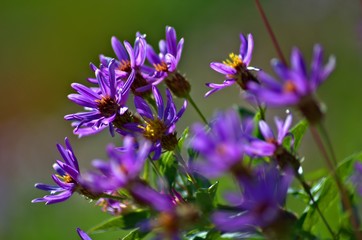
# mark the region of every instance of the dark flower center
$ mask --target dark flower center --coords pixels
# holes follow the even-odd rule
[[[178,140],[176,136],[178,134],[176,133],[177,132],[162,136],[161,140],[161,144],[162,148],[168,151],[173,151],[177,145],[178,144]]]
[[[101,99],[96,100],[98,109],[103,116],[108,117],[109,117],[117,113],[119,107],[116,101],[112,98],[108,96],[105,96]]]
[[[151,140],[149,141],[155,142],[162,139],[167,128],[162,120],[158,119],[148,121],[145,127],[142,127],[144,131],[143,134],[145,138]]]
[[[131,69],[131,64],[129,60],[122,60],[120,63],[119,67],[117,68],[120,70],[126,72],[131,72],[132,68]]]

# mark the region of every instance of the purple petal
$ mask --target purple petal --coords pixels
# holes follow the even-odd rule
[[[125,60],[129,60],[128,55],[126,50],[122,44],[117,38],[113,36],[111,40],[112,47],[117,57],[120,61]]]
[[[214,70],[222,74],[227,75],[233,75],[237,73],[237,70],[236,70],[230,66],[227,65],[222,63],[216,62],[212,62],[211,64],[210,62],[210,67]]]

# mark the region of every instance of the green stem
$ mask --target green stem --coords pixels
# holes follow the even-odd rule
[[[160,178],[165,188],[169,190],[169,187],[167,182],[164,178],[160,172],[158,168],[154,162],[149,156],[148,159],[152,166],[154,171],[159,178]]]
[[[143,178],[147,181],[148,181],[150,176],[149,173],[149,168],[150,164],[149,161],[146,161],[143,174]]]
[[[352,204],[348,195],[348,192],[342,183],[333,163],[329,157],[322,140],[317,130],[312,126],[311,129],[312,134],[318,146],[326,161],[328,167],[335,181],[341,198],[344,211],[349,215],[349,219],[353,229],[356,239],[361,240],[362,240],[362,234],[359,230],[359,223],[358,218],[353,210]]]
[[[199,115],[203,122],[207,125],[208,125],[208,123],[205,117],[200,110],[190,95],[188,94],[186,98],[191,104],[196,111]]]
[[[101,198],[106,198],[115,200],[120,201],[122,201],[126,199],[125,197],[120,196],[116,196],[103,193],[100,197]]]
[[[188,178],[198,190],[199,186],[196,180],[193,176],[189,171],[189,169],[186,162],[184,160],[180,153],[180,150],[177,146],[174,151],[174,154],[179,163],[182,165]]]
[[[326,219],[324,215],[321,211],[310,190],[311,188],[305,181],[302,175],[301,175],[297,173],[296,175],[304,190],[307,194],[312,202],[314,206],[321,218],[324,223],[324,224],[327,228],[333,239],[337,239],[336,236],[333,231]]]
[[[327,131],[323,123],[321,121],[318,125],[318,128],[327,145],[327,147],[331,155],[333,163],[336,168],[337,165],[337,159],[334,151],[333,146]]]

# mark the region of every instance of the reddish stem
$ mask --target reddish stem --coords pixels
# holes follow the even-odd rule
[[[286,66],[288,65],[286,60],[283,54],[279,44],[274,33],[268,20],[260,2],[258,1],[260,0],[255,0],[256,5],[259,13],[261,17],[266,29],[267,29],[269,36],[270,36],[275,49],[276,50],[279,57],[283,64]]]

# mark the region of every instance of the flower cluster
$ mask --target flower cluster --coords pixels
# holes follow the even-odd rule
[[[305,229],[306,218],[316,218],[316,211],[331,235],[337,240],[334,230],[330,228],[318,204],[326,193],[318,193],[318,187],[331,181],[323,179],[315,184],[314,188],[305,180],[298,152],[298,145],[307,126],[321,124],[323,113],[315,96],[317,87],[328,78],[335,66],[334,56],[324,66],[322,45],[315,45],[311,67],[307,69],[306,62],[297,48],[292,49],[290,66],[278,60],[272,60],[272,66],[280,81],[258,68],[250,65],[254,47],[253,34],[240,34],[241,41],[239,54],[231,53],[225,62],[212,62],[209,67],[225,76],[222,84],[206,83],[210,89],[204,96],[209,96],[218,91],[235,84],[241,88],[252,106],[256,105],[258,111],[244,110],[240,107],[217,112],[208,122],[190,96],[191,86],[179,69],[184,43],[184,38],[178,40],[175,29],[167,26],[165,39],[159,42],[159,54],[146,42],[146,35],[137,32],[133,46],[127,41],[122,42],[115,37],[110,41],[116,57],[100,56],[100,65],[90,64],[95,76],[88,79],[90,86],[73,82],[72,87],[77,93],[68,94],[69,100],[84,108],[79,112],[66,115],[65,119],[72,122],[73,133],[79,137],[92,136],[107,128],[117,143],[109,144],[106,150],[108,160],[95,159],[92,163],[93,169],[80,173],[80,167],[68,139],[65,139],[65,147],[58,144],[57,148],[64,161],[57,160],[53,167],[57,173],[51,176],[57,186],[38,183],[34,187],[51,193],[41,198],[35,198],[33,202],[57,203],[67,200],[76,192],[92,200],[103,210],[116,218],[100,226],[101,230],[118,229],[133,229],[125,239],[141,239],[151,232],[156,239],[234,239],[263,236],[267,239],[315,239],[313,229]],[[276,131],[267,123],[265,109],[269,107],[296,107],[306,119],[292,127],[292,114],[288,113],[285,120],[275,116]],[[307,197],[305,214],[299,216],[285,205],[292,180],[297,180],[298,196]],[[189,100],[204,122],[194,124],[178,135],[176,126],[186,110]],[[212,182],[216,179],[222,179],[228,175],[232,177],[237,190],[227,193],[221,204],[217,198],[218,181]],[[360,192],[361,163],[356,163],[356,171],[350,179]],[[93,230],[85,232],[77,227],[77,233],[81,239],[89,240]],[[337,173],[332,170],[338,186],[345,191]],[[348,202],[343,201],[343,207],[348,208]]]

